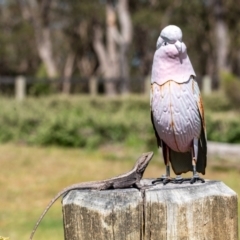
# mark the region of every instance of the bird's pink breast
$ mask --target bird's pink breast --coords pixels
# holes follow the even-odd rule
[[[168,80],[173,80],[179,83],[183,83],[189,80],[190,76],[196,76],[196,75],[186,51],[180,54],[176,48],[174,44],[168,44],[170,45],[162,46],[155,52],[153,62],[151,79],[151,83],[156,83],[160,85],[165,84]]]
[[[173,150],[179,152],[185,152],[189,151],[194,137],[198,139],[201,131],[201,121],[195,96],[194,95],[194,87],[197,83],[191,78],[190,80],[184,83],[178,83],[171,80],[160,86],[156,83],[152,84],[151,95],[151,107],[153,114],[153,119],[156,130],[160,138]]]

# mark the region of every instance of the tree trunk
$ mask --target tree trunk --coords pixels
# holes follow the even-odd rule
[[[229,33],[227,25],[225,21],[224,15],[224,7],[222,1],[223,0],[216,0],[214,6],[215,26],[215,32],[216,54],[217,70],[218,86],[219,84],[221,71],[229,71],[229,66],[227,60],[227,59],[229,52]]]
[[[94,35],[95,35],[93,44],[94,48],[99,60],[102,74],[106,81],[105,84],[106,95],[112,96],[117,94],[116,80],[120,79],[123,81],[121,91],[125,93],[129,91],[129,72],[127,55],[129,46],[131,42],[132,38],[132,26],[130,16],[128,9],[127,0],[122,0],[117,2],[117,8],[115,9],[113,5],[112,1],[107,1],[106,6],[106,47],[104,47],[102,39],[102,31],[100,26],[95,27],[94,31]],[[121,31],[118,31],[116,19],[116,10],[117,9]]]
[[[35,33],[37,45],[37,50],[38,48],[39,55],[46,68],[47,73],[49,78],[56,78],[58,75],[58,73],[54,57],[53,56],[53,50],[49,27],[44,27],[40,30],[42,32],[36,33]],[[39,31],[39,29],[35,29],[35,32]]]
[[[229,42],[228,37],[229,39],[228,33],[228,29],[225,22],[221,19],[218,19],[216,23],[216,37],[217,41],[216,42],[217,62],[218,70],[225,70],[225,71],[229,69],[229,67],[227,63],[227,58],[229,50]]]
[[[73,70],[74,62],[75,58],[75,54],[72,52],[71,51],[68,55],[64,69],[63,76],[63,93],[66,94],[70,94],[71,88],[71,78]]]
[[[32,22],[35,34],[37,48],[39,55],[39,56],[43,63],[46,68],[47,73],[49,78],[53,78],[57,77],[58,74],[57,65],[53,55],[53,46],[51,38],[51,33],[49,23],[49,12],[51,4],[51,0],[43,0],[39,1],[33,0],[28,0],[27,3],[21,3],[22,14],[26,21],[29,17]]]
[[[121,41],[119,42],[120,48],[120,77],[123,81],[121,91],[123,93],[129,93],[129,77],[128,56],[128,52],[129,46],[132,40],[132,25],[130,15],[128,8],[128,0],[120,0],[122,1],[118,1],[117,11],[118,11],[119,20],[121,28]]]
[[[119,62],[117,48],[115,39],[115,32],[117,28],[116,25],[116,14],[112,5],[108,2],[106,5],[106,20],[107,28],[106,32],[107,42],[107,46],[108,60],[110,65],[105,69],[105,75],[106,81],[105,85],[106,89],[108,95],[112,95],[110,96],[116,95],[117,91],[116,86],[116,80],[118,79],[119,75]]]

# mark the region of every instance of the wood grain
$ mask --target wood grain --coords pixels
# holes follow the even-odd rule
[[[237,232],[237,194],[229,188],[224,183],[217,181],[207,181],[205,184],[199,183],[192,185],[186,183],[182,185],[178,185],[170,184],[165,186],[159,185],[150,189],[145,191],[145,239],[157,240],[161,239],[172,240],[186,239],[193,240],[223,240],[227,239],[236,240],[238,239]]]
[[[193,184],[185,183],[180,185],[170,184],[164,186],[161,184],[148,188],[141,192],[135,189],[122,189],[101,191],[77,190],[72,191],[63,198],[63,208],[65,240],[90,240],[94,239],[115,240],[165,240],[177,240],[181,239],[198,240],[238,240],[237,217],[237,197],[236,193],[220,181],[207,181],[203,184],[201,183]],[[148,186],[151,182],[150,179],[144,179],[141,183]]]
[[[100,240],[116,239],[123,240],[132,240],[141,239],[140,227],[142,224],[143,209],[141,192],[135,189],[118,189],[116,190],[101,191],[91,190],[80,190],[72,191],[64,198],[63,203],[64,229],[66,240],[89,240],[93,239]]]

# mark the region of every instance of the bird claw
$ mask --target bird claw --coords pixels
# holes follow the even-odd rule
[[[181,178],[183,177],[179,178],[180,177],[174,178],[167,177],[164,175],[160,178],[155,179],[157,180],[152,181],[152,184],[156,184],[163,183],[163,185],[165,185],[169,183],[180,184],[182,184],[184,182],[190,182],[190,184],[193,184],[199,182],[203,183],[206,181],[202,178],[201,178],[198,176],[197,175],[192,177],[193,178]]]
[[[174,183],[177,184],[182,184],[185,180],[185,179],[181,177],[177,177],[174,179]]]
[[[163,182],[164,178],[157,178],[156,180],[152,181],[152,184],[159,183]]]
[[[163,185],[167,185],[166,184],[174,181],[175,180],[167,176],[164,175],[160,178],[155,179],[157,180],[152,181],[152,184],[161,183],[163,183]]]
[[[163,181],[163,185],[167,185],[166,184],[171,182],[173,179],[169,178],[165,178]]]
[[[199,177],[200,176],[194,176],[191,178],[179,178],[177,179],[176,177],[174,183],[178,184],[182,184],[184,182],[190,182],[190,184],[195,184],[193,183],[199,182],[204,183],[205,181],[204,179]]]
[[[199,182],[203,183],[206,181],[204,179],[199,177],[200,176],[193,176],[190,181],[190,185],[191,184],[195,183],[199,181]]]
[[[163,182],[167,177],[166,175],[162,175],[162,177],[158,178],[153,181],[152,180],[152,184],[159,183]]]

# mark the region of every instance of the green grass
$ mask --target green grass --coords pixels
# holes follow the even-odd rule
[[[156,153],[146,172],[145,177],[159,177],[165,170],[156,148],[156,142],[149,116],[149,101],[148,97],[135,96],[115,98],[110,100],[104,97],[90,98],[86,96],[76,96],[69,98],[62,96],[53,96],[36,99],[30,98],[19,103],[12,99],[3,98],[0,102],[0,161],[1,170],[0,179],[1,196],[0,201],[0,236],[8,237],[12,240],[27,239],[37,219],[52,197],[61,189],[73,183],[94,180],[99,180],[118,175],[131,169],[136,159],[142,152],[154,150]],[[204,97],[208,134],[208,138],[216,141],[240,142],[240,115],[239,111],[232,109],[228,100],[219,93],[214,93],[209,97]],[[211,179],[221,180],[239,194],[240,190],[240,169],[238,165],[231,165],[223,159],[216,159],[210,155],[206,178]],[[54,240],[63,239],[61,205],[59,200],[50,211],[40,226],[36,234],[36,239],[41,240],[49,239]]]
[[[138,96],[120,97],[109,99],[105,97],[73,96],[69,97],[63,96],[50,96],[52,97],[29,98],[19,103],[12,99],[4,98],[0,99],[0,143],[12,142],[33,145],[47,146],[51,145],[69,147],[82,147],[90,149],[94,149],[102,145],[120,143],[126,146],[137,147],[135,146],[150,147],[155,141],[155,137],[150,119],[150,112],[149,99],[145,96]],[[233,143],[240,143],[240,112],[235,109],[231,109],[231,106],[225,98],[218,93],[204,98],[205,103],[206,120],[208,139],[210,140]]]
[[[142,148],[131,148],[120,144],[106,145],[92,151],[85,149],[28,146],[19,144],[5,144],[0,146],[0,164],[1,168],[0,183],[1,192],[0,205],[0,235],[7,237],[11,240],[28,239],[34,224],[49,201],[59,190],[73,183],[85,181],[105,179],[122,173],[131,169],[135,161],[140,154],[145,151],[156,150],[155,144],[150,149]],[[50,239],[53,240],[64,240],[63,233],[61,204],[59,200],[48,213],[39,227],[36,233],[35,239],[40,240]],[[206,178],[210,179],[221,180],[240,195],[240,171],[238,167],[228,166],[226,161],[225,168],[221,168],[222,162],[215,161],[214,157],[210,155]],[[147,170],[144,177],[154,178],[160,176],[164,171],[164,165],[157,151]]]

